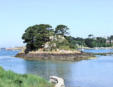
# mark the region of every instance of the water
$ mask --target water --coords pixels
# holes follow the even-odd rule
[[[92,53],[111,53],[109,52],[113,53],[113,49],[88,49],[84,50],[85,52]]]
[[[32,74],[39,75],[47,79],[49,79],[49,76],[54,75],[64,78],[66,86],[69,87],[112,87],[113,85],[113,57],[112,55],[106,56],[97,56],[97,58],[96,59],[88,60],[77,61],[73,62],[59,61],[34,61],[26,60],[18,58],[12,57],[18,53],[18,51],[9,51],[3,50],[1,51],[0,52],[0,66],[1,66],[6,70],[11,70],[17,73],[24,74],[24,73],[28,73]],[[88,52],[98,52],[98,50],[88,50]],[[106,52],[108,52],[112,49],[107,49]],[[101,49],[101,52],[103,52],[103,49]]]

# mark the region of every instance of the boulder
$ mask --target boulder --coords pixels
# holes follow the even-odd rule
[[[61,78],[56,76],[50,76],[50,83],[56,84],[55,85],[55,87],[65,87],[64,81],[65,80]]]

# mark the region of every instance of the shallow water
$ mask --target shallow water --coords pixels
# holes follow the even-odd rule
[[[113,49],[86,49],[83,51],[90,53],[111,53],[109,52],[113,53]]]
[[[88,60],[77,61],[73,62],[59,61],[34,61],[26,60],[18,58],[12,57],[18,53],[18,51],[9,51],[3,50],[1,51],[0,52],[0,66],[1,66],[6,70],[11,70],[17,73],[24,74],[24,73],[28,73],[32,74],[39,75],[47,79],[49,79],[49,76],[54,75],[64,78],[66,86],[69,87],[112,87],[113,85],[113,55],[105,56],[97,56],[96,59]],[[98,52],[98,50],[93,50],[94,52]],[[109,49],[107,49],[106,52],[109,52]],[[90,52],[92,52],[92,50],[87,50]],[[102,52],[103,52],[102,48],[101,51]]]

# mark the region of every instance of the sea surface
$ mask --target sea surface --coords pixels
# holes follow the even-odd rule
[[[49,80],[49,76],[56,75],[54,76],[58,76],[64,78],[66,86],[67,87],[113,87],[113,55],[102,56],[98,55],[97,55],[95,59],[85,60],[77,61],[73,62],[65,61],[34,61],[26,60],[19,58],[15,58],[14,56],[20,51],[14,51],[0,50],[0,66],[1,66],[6,70],[10,70],[20,74],[24,74],[28,73],[29,74],[33,74],[38,75]],[[93,49],[89,50],[83,50],[86,52],[92,52],[96,53],[105,52],[113,52],[113,49],[100,49],[98,50]]]

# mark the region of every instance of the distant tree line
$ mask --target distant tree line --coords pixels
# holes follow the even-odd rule
[[[113,36],[107,37],[109,38],[99,37],[94,37],[92,34],[88,35],[88,38],[84,38],[86,39],[79,37],[75,38],[75,37],[69,35],[69,28],[65,25],[57,25],[55,29],[53,29],[53,27],[51,25],[47,24],[38,24],[40,25],[35,25],[31,26],[26,29],[24,34],[22,36],[23,41],[24,39],[24,43],[26,43],[26,48],[25,53],[28,53],[30,51],[34,51],[39,49],[44,48],[45,43],[50,42],[51,42],[51,41],[50,37],[53,36],[57,36],[59,35],[65,38],[65,41],[62,43],[58,43],[57,47],[62,47],[60,46],[64,47],[62,48],[67,47],[71,49],[75,49],[81,46],[88,47],[92,47],[90,48],[97,47],[108,47],[113,45],[112,43],[113,37]]]
[[[86,39],[80,37],[74,38],[76,37],[70,37],[73,38],[74,41],[72,41],[76,43],[76,46],[78,43],[79,46],[90,47],[90,48],[97,47],[109,47],[113,46],[113,35],[110,36],[106,38],[104,37],[95,37],[91,34],[87,36],[89,37],[88,38],[84,38]]]

